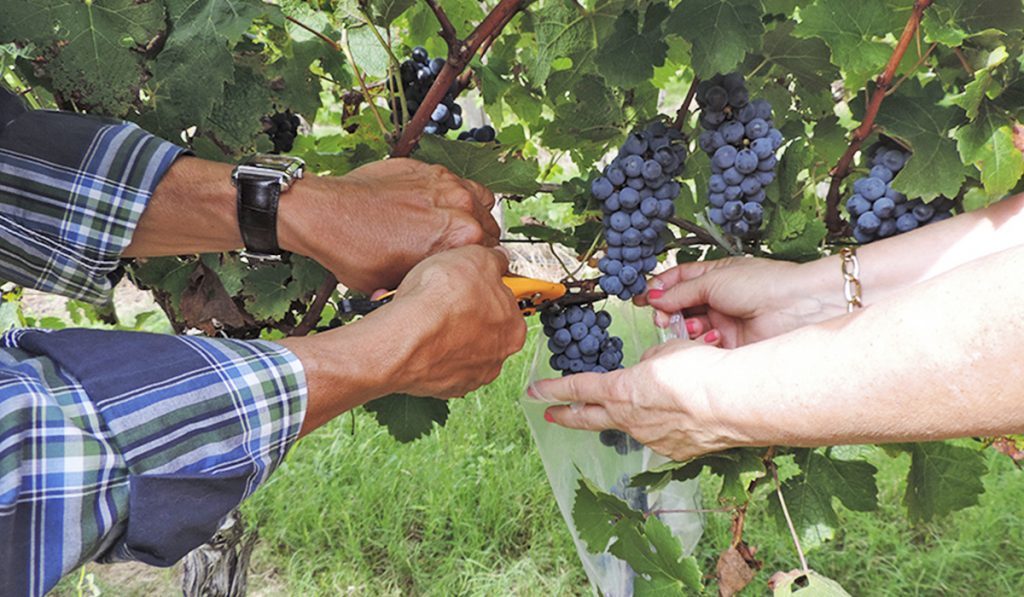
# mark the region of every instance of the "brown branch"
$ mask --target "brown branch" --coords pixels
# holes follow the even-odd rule
[[[717,245],[718,244],[714,237],[706,230],[697,224],[678,217],[670,217],[667,221],[675,225],[684,230],[693,234],[705,244]]]
[[[678,109],[675,121],[672,126],[678,130],[682,130],[688,116],[688,111],[691,104],[696,93],[697,87],[700,81],[697,77],[694,77],[693,81],[679,109]]]
[[[416,113],[403,130],[400,138],[391,152],[392,157],[408,157],[421,136],[434,108],[439,104],[456,79],[465,69],[474,55],[489,38],[497,36],[504,27],[525,4],[527,0],[502,0],[495,7],[464,41],[460,42],[453,47],[449,45],[449,55],[445,65],[438,75]]]
[[[319,321],[323,310],[338,284],[337,278],[333,274],[329,274],[315,292],[315,300],[313,301],[300,322],[290,331],[289,336],[306,336],[312,331]]]
[[[841,233],[845,227],[839,213],[841,183],[849,175],[854,156],[874,129],[874,123],[886,94],[892,83],[896,71],[920,24],[923,12],[932,4],[934,0],[915,0],[913,10],[884,71],[875,81],[875,89],[870,98],[862,123],[854,132],[849,146],[830,173],[832,178],[826,199],[826,224],[830,232],[834,235]]]
[[[953,51],[955,55],[958,59],[961,65],[961,66],[968,75],[973,75],[974,71],[972,67],[966,57],[962,51],[959,47],[954,47]]]
[[[319,38],[323,41],[328,44],[336,51],[341,52],[342,50],[340,45],[322,33],[305,24],[290,16],[284,17],[289,21],[302,28]]]
[[[458,46],[459,42],[456,30],[444,10],[436,0],[426,0],[426,2],[435,15],[441,27],[440,35],[444,41],[448,44],[449,51]]]

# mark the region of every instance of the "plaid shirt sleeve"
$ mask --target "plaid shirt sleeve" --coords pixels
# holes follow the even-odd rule
[[[156,185],[183,149],[145,132],[134,124],[72,113],[26,110],[17,97],[0,87],[0,278],[30,287],[94,303],[107,301],[112,287],[108,276],[115,270]]]
[[[213,536],[223,517],[267,479],[296,438],[305,412],[305,381],[300,363],[289,351],[274,343],[89,330],[16,330],[0,337],[0,543],[0,596],[39,596],[52,589],[61,577],[90,559],[105,561],[132,559],[155,565],[169,565]]]

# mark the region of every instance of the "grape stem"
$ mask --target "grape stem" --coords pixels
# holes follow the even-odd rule
[[[688,111],[696,92],[700,80],[695,76],[680,107],[677,112],[675,121],[672,126],[676,129],[681,131],[688,117]]]
[[[332,274],[328,274],[327,278],[321,283],[315,292],[315,298],[299,323],[289,332],[288,336],[306,336],[312,331],[319,321],[323,310],[338,284],[337,278]]]
[[[285,16],[286,20],[309,32],[331,46],[335,51],[342,52],[342,48],[339,44],[322,33],[291,16]]]
[[[682,229],[693,234],[704,244],[709,244],[716,245],[720,244],[709,232],[697,224],[688,220],[673,216],[666,221]]]
[[[376,106],[373,101],[373,98],[367,86],[363,72],[359,68],[355,60],[348,42],[348,38],[347,29],[343,33],[341,48],[352,66],[353,70],[360,85],[363,95],[382,131],[382,135],[388,136],[389,130],[385,124]]]
[[[526,0],[501,0],[495,7],[463,41],[454,35],[446,39],[449,49],[447,61],[431,87],[416,113],[402,131],[401,136],[391,152],[392,157],[408,157],[418,141],[434,109],[442,100],[454,81],[464,70],[481,46],[490,39],[496,38],[501,31],[526,4]],[[442,32],[446,26],[442,23]]]
[[[805,574],[809,572],[809,566],[793,522],[788,510],[782,491],[777,469],[775,462],[770,460],[765,463],[769,467],[774,480],[776,493],[785,519],[787,523],[793,542],[799,558],[802,570]]]
[[[854,131],[849,146],[830,173],[832,178],[826,198],[826,211],[825,222],[832,236],[840,236],[845,232],[846,226],[839,214],[840,196],[840,188],[843,181],[850,173],[853,159],[863,143],[875,129],[874,123],[887,92],[892,84],[895,73],[919,26],[924,11],[933,4],[933,0],[915,0],[913,9],[893,52],[883,72],[875,81],[875,90],[871,96],[861,125]]]

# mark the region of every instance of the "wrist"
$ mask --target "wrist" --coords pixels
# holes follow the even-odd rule
[[[795,265],[792,281],[786,281],[785,296],[780,300],[784,306],[783,310],[800,319],[802,325],[818,323],[845,314],[848,308],[843,293],[843,278],[841,270],[841,260],[837,254],[809,262]]]
[[[389,305],[360,320],[331,331],[306,337],[287,338],[277,341],[298,358],[304,369],[309,394],[307,412],[301,431],[304,435],[346,412],[377,398],[404,390],[403,373],[405,362],[411,352],[402,320],[402,316]]]

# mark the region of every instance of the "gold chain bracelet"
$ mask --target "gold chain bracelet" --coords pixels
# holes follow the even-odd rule
[[[857,308],[863,308],[861,283],[859,279],[860,272],[859,261],[857,257],[855,248],[843,247],[839,252],[841,259],[841,269],[844,281],[844,294],[847,304],[847,312],[852,312]]]

